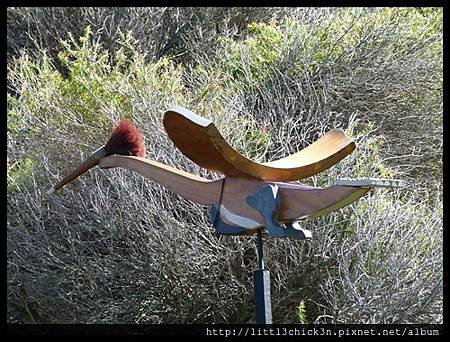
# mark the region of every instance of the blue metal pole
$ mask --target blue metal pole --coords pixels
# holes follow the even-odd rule
[[[265,270],[264,267],[263,251],[262,238],[261,230],[259,229],[257,233],[256,242],[259,269],[254,272],[254,282],[255,300],[256,322],[258,324],[272,324],[272,312],[271,308],[270,287],[270,275],[269,271]]]

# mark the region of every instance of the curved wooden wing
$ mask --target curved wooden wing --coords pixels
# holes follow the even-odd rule
[[[332,130],[304,149],[287,157],[267,163],[257,163],[245,157],[228,144],[212,122],[184,108],[177,106],[166,111],[163,120],[164,126],[169,136],[181,152],[200,166],[229,176],[254,178],[262,180],[285,181],[296,180],[308,177],[323,171],[332,166],[341,160],[355,149],[355,143],[347,137],[342,129]]]

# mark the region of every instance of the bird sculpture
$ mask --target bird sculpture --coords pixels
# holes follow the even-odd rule
[[[145,149],[142,134],[130,120],[122,120],[116,125],[108,142],[79,166],[51,188],[48,193],[56,191],[96,165],[104,169],[118,167],[130,170],[171,189],[181,196],[199,204],[211,206],[210,213],[210,220],[218,235],[252,235],[266,228],[270,235],[277,238],[307,239],[311,237],[311,232],[301,228],[299,221],[318,217],[348,205],[367,193],[372,187],[385,186],[404,186],[400,181],[375,179],[342,179],[330,186],[322,188],[287,182],[305,178],[321,172],[333,166],[355,150],[355,143],[340,129],[331,130],[316,141],[300,151],[284,158],[266,163],[257,163],[245,157],[229,145],[211,121],[184,108],[178,106],[165,111],[163,119],[163,124],[168,135],[181,152],[200,166],[223,175],[219,180],[210,180],[146,158]]]

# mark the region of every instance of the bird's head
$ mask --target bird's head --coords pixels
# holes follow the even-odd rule
[[[124,119],[117,123],[107,143],[96,151],[87,159],[74,170],[52,187],[50,189],[47,193],[50,194],[57,190],[98,164],[101,159],[114,154],[132,156],[145,157],[145,147],[142,134],[136,126],[131,121]]]

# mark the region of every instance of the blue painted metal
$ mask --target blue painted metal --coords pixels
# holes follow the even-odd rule
[[[298,236],[303,236],[299,239],[302,240],[311,239],[312,235],[311,231],[304,229],[300,228],[300,224],[297,220],[297,222],[292,222],[286,223],[286,232],[287,236],[292,238],[296,240]],[[298,228],[295,228],[294,225],[298,226]]]
[[[278,186],[276,185],[267,185],[262,187],[253,194],[247,198],[247,203],[262,215],[265,225],[270,235],[274,237],[281,238],[288,237],[293,239],[304,240],[311,236],[309,231],[294,228],[292,224],[288,224],[287,226],[282,226],[278,221],[278,211],[281,205],[281,198]]]
[[[211,207],[210,214],[210,220],[215,228],[216,228],[216,234],[221,235],[240,235],[248,233],[248,231],[246,228],[237,226],[230,225],[222,221],[219,214],[219,204],[216,204]]]
[[[257,233],[256,242],[259,269],[254,272],[254,288],[255,302],[256,324],[272,324],[272,310],[271,305],[270,282],[270,275],[269,271],[264,269],[263,249],[261,231],[260,228]]]
[[[254,279],[255,301],[256,324],[272,324],[272,316],[270,286],[270,276],[269,271],[265,270],[258,270],[254,272]]]

